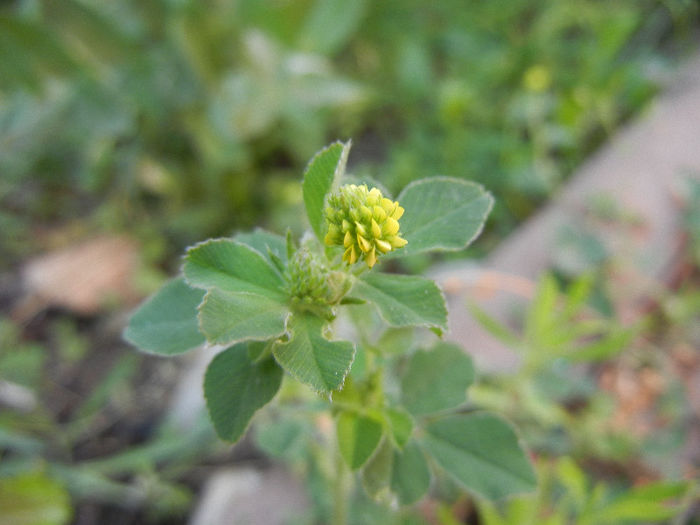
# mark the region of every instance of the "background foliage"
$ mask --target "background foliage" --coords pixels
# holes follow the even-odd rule
[[[266,222],[288,225],[300,200],[295,176],[314,151],[337,137],[355,137],[356,171],[368,171],[395,192],[414,179],[432,174],[454,175],[484,183],[498,197],[491,228],[504,233],[534,209],[566,175],[628,115],[642,106],[662,82],[668,56],[683,49],[697,25],[698,5],[690,0],[542,1],[517,0],[508,3],[447,1],[429,6],[422,2],[343,2],[332,0],[278,2],[158,0],[152,2],[75,0],[17,0],[0,6],[0,164],[1,240],[3,253],[20,254],[33,248],[18,241],[32,227],[89,217],[88,227],[127,230],[148,239],[166,239],[174,253],[197,239],[253,226],[262,212]]]

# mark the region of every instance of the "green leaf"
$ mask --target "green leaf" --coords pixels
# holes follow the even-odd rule
[[[639,334],[640,325],[626,329],[620,328],[618,330],[602,337],[597,341],[586,345],[565,356],[573,362],[587,362],[600,361],[608,359],[625,349]]]
[[[409,243],[395,252],[391,252],[385,256],[405,256],[432,250],[453,251],[464,249],[479,235],[493,204],[493,198],[481,185],[450,177],[435,177],[416,181],[405,187],[398,197],[398,202],[406,210],[400,221],[401,234]]]
[[[256,362],[262,359],[271,355],[271,348],[274,341],[266,340],[261,341],[248,341],[248,357],[252,362]]]
[[[564,505],[559,504],[556,514],[548,510],[546,518],[539,513],[544,504],[535,497],[529,496],[513,497],[505,502],[493,502],[479,497],[476,502],[482,525],[518,525],[522,524],[541,525],[565,525],[570,521],[562,517],[562,509]]]
[[[693,483],[688,481],[676,481],[668,480],[664,481],[652,482],[647,484],[634,487],[628,493],[626,497],[638,499],[659,501],[676,498],[681,498],[690,490],[694,488]]]
[[[285,331],[285,325],[290,313],[286,306],[265,296],[252,293],[238,292],[225,292],[214,289],[207,292],[199,308],[199,325],[208,342],[215,344],[229,344],[245,340],[263,340],[281,336]]]
[[[326,393],[337,389],[342,385],[354,358],[355,349],[353,344],[347,341],[331,341],[324,337],[323,332],[325,321],[310,313],[299,313],[292,316],[289,323],[290,338],[288,342],[277,342],[273,348],[273,354],[281,366],[294,377],[313,388],[317,392]]]
[[[286,263],[287,257],[286,239],[281,236],[261,229],[257,229],[253,232],[249,232],[239,233],[234,236],[233,240],[246,245],[252,248],[261,254],[271,263],[273,263],[271,255]]]
[[[357,0],[349,3],[343,0],[317,0],[314,4],[300,32],[301,47],[309,51],[327,55],[331,55],[340,50],[354,34],[362,20],[367,10],[367,0]]]
[[[583,508],[588,498],[589,488],[585,475],[576,463],[570,457],[561,457],[555,466],[560,483],[565,487],[567,493],[575,504],[577,508]]]
[[[433,281],[421,277],[378,273],[367,273],[357,279],[351,291],[353,297],[363,299],[374,304],[385,321],[392,326],[425,326],[437,328],[443,330],[447,330],[447,311],[444,298],[441,291]]]
[[[388,408],[385,411],[385,416],[389,426],[391,433],[390,435],[395,445],[399,448],[403,448],[410,437],[413,430],[414,424],[412,417],[402,409]]]
[[[366,463],[362,471],[362,483],[365,490],[369,496],[376,499],[380,498],[383,493],[389,489],[391,480],[393,461],[393,448],[390,441],[385,438],[381,442],[374,453]]]
[[[0,347],[0,376],[3,380],[13,382],[33,390],[40,388],[41,383],[43,376],[44,364],[48,357],[48,351],[41,346],[30,344],[23,344],[18,340],[13,341],[5,341]],[[8,350],[5,352],[1,351],[3,346]],[[4,335],[0,332],[0,339]]]
[[[374,419],[351,412],[342,412],[338,418],[337,425],[337,436],[340,453],[351,469],[355,470],[362,466],[369,458],[377,447],[382,436],[382,427],[381,423]]]
[[[182,278],[176,278],[165,285],[145,302],[134,312],[124,333],[125,339],[145,352],[164,355],[172,355],[179,354],[203,344],[205,340],[204,336],[199,332],[197,318],[197,308],[204,296],[204,291],[190,288]]]
[[[228,348],[217,355],[209,365],[204,378],[204,393],[209,414],[218,435],[222,440],[235,442],[243,435],[255,412],[269,402],[276,394],[282,382],[283,372],[274,360],[269,358],[257,363],[251,362],[248,357],[247,343],[242,343]]]
[[[230,239],[215,239],[198,244],[187,251],[183,268],[183,272],[188,284],[194,287],[208,289],[216,288],[223,291],[234,292],[250,292],[273,298],[283,298],[283,281],[281,276],[262,254],[250,247]]]
[[[30,473],[0,480],[0,525],[62,525],[68,523],[71,517],[70,497],[62,485],[41,473]]]
[[[306,435],[307,428],[299,421],[287,419],[263,422],[256,423],[255,431],[256,444],[259,449],[269,456],[288,460],[301,459],[307,444]]]
[[[630,489],[595,513],[594,517],[596,523],[607,524],[616,524],[622,521],[629,522],[665,521],[680,514],[687,501],[683,501],[683,497],[692,486],[689,482],[676,482],[662,481]]]
[[[427,426],[423,444],[436,461],[455,479],[469,489],[490,499],[498,499],[512,494],[531,491],[536,488],[536,478],[531,464],[512,427],[500,418],[488,413],[473,413],[453,415],[434,422]]]
[[[23,62],[22,69],[32,74],[32,80],[37,81],[41,79],[41,75],[48,74],[63,76],[76,73],[79,68],[78,63],[73,59],[53,33],[47,30],[44,25],[16,16],[0,16],[0,34],[2,34],[1,44],[3,60],[7,60],[15,64],[18,60]],[[14,52],[15,56],[9,56],[9,52]],[[5,78],[0,83],[5,84]],[[31,83],[26,87],[33,87]]]
[[[310,161],[305,171],[302,187],[304,201],[309,222],[318,239],[323,242],[324,231],[325,227],[324,210],[326,196],[337,183],[344,172],[351,143],[336,142],[317,153]]]
[[[115,24],[113,18],[106,15],[103,10],[78,0],[63,0],[59,2],[48,0],[41,0],[40,4],[44,22],[49,30],[53,30],[67,41],[65,42],[79,49],[78,55],[93,57],[93,62],[104,64],[114,60],[125,60],[133,57],[138,48],[133,41],[122,29],[122,24]],[[83,45],[75,46],[78,41]]]
[[[535,297],[529,307],[525,324],[525,338],[529,341],[536,343],[549,340],[550,335],[561,322],[557,315],[556,306],[560,291],[555,278],[550,274],[546,274],[540,280]]]
[[[460,348],[453,344],[440,342],[431,351],[419,350],[413,355],[401,380],[402,403],[405,408],[414,415],[422,415],[434,413],[458,407],[466,401],[466,390],[474,382],[474,370],[471,358]]]
[[[669,505],[665,502],[636,499],[624,499],[609,506],[603,510],[594,514],[595,523],[615,525],[621,522],[635,523],[664,522],[679,514],[680,509],[678,505],[675,506]]]
[[[31,48],[25,46],[20,42],[10,33],[6,32],[6,27],[0,27],[3,31],[0,34],[0,56],[3,58],[0,61],[0,88],[5,89],[11,89],[24,88],[31,90],[38,91],[41,85],[40,78],[36,73],[32,65],[32,55]],[[3,16],[0,20],[7,21],[0,26],[7,26],[7,22],[11,22],[11,20]]]
[[[412,441],[406,445],[403,451],[394,451],[391,487],[393,492],[396,493],[401,504],[406,505],[411,504],[417,501],[425,494],[429,487],[430,483],[430,472],[425,458],[423,453],[416,443]]]
[[[516,335],[506,326],[479,306],[476,302],[469,300],[467,303],[467,308],[474,318],[479,322],[480,326],[486,330],[492,335],[505,344],[517,349],[521,345],[520,338]]]

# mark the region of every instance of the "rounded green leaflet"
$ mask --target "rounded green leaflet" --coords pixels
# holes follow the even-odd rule
[[[407,185],[399,195],[398,200],[406,211],[402,219],[402,233],[408,243],[404,249],[389,255],[394,256],[406,256],[429,251],[452,251],[464,249],[480,234],[493,205],[493,197],[479,184],[455,178],[439,176],[419,180]]]
[[[415,442],[410,441],[403,450],[395,450],[394,452],[391,481],[391,489],[398,497],[401,504],[408,505],[418,501],[427,491],[430,485],[430,471],[424,455]]]
[[[364,488],[368,495],[375,499],[379,499],[387,493],[390,486],[392,472],[394,451],[390,439],[384,438],[364,466],[362,470],[362,483]]]
[[[341,387],[353,361],[355,353],[355,347],[350,341],[331,341],[324,336],[326,321],[313,314],[305,312],[295,312],[290,318],[287,324],[287,329],[289,333],[289,341],[277,341],[273,347],[273,355],[280,365],[295,378],[306,384],[319,393],[327,393]]]
[[[243,435],[255,412],[270,401],[276,394],[282,382],[283,372],[271,357],[255,363],[248,358],[248,343],[240,343],[221,352],[211,362],[205,375],[204,390],[208,411],[218,436],[225,441],[235,442]]]
[[[202,302],[205,292],[188,286],[182,278],[176,278],[169,282],[140,306],[132,315],[124,332],[124,338],[144,352],[162,355],[173,355],[182,353],[192,349],[204,343],[205,339],[198,329],[197,312],[198,305]]]
[[[443,294],[434,281],[417,276],[399,275],[374,272],[369,272],[356,279],[349,295],[374,304],[381,316],[389,325],[398,327],[405,326],[424,326],[433,328],[441,332],[447,329],[447,311]]]
[[[319,240],[323,239],[325,225],[323,213],[325,200],[327,196],[338,182],[344,173],[351,144],[347,143],[335,142],[317,153],[310,161],[305,171],[302,186],[303,198],[310,225]]]
[[[357,469],[363,465],[370,457],[379,444],[382,434],[383,429],[382,424],[375,419],[352,412],[342,412],[339,417],[336,425],[338,444],[340,452],[344,459],[351,469]]]
[[[459,346],[449,343],[439,342],[430,350],[419,350],[413,354],[401,379],[401,398],[403,406],[411,413],[416,416],[431,414],[457,408],[466,401],[468,387],[473,383],[475,375],[471,358]]]
[[[452,415],[427,424],[425,435],[421,442],[423,446],[444,470],[465,487],[490,499],[498,499],[513,494],[533,491],[536,487],[536,476],[525,450],[521,445],[516,434],[511,425],[495,415],[484,412]]]
[[[244,244],[225,238],[209,240],[196,245],[188,249],[183,267],[183,273],[187,282],[193,287],[207,289],[217,289],[228,292],[246,292],[255,293],[272,298],[280,299],[284,297],[282,276],[266,258],[256,250]]]
[[[213,289],[208,291],[199,309],[198,315],[200,330],[205,336],[208,342],[215,344],[229,344],[246,340],[264,340],[281,336],[285,331],[285,326],[290,313],[287,306],[275,300],[259,294],[243,292],[239,293],[231,292],[224,292],[217,289]]]

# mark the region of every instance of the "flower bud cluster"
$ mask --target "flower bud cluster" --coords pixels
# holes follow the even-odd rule
[[[379,255],[384,254],[408,244],[399,231],[399,221],[405,210],[396,202],[384,197],[378,188],[368,189],[366,185],[357,185],[352,184],[342,186],[339,190],[329,196],[325,213],[329,229],[324,239],[327,246],[339,245],[345,248],[343,260],[351,264],[363,259],[369,268],[373,267]]]
[[[317,255],[306,247],[301,247],[292,257],[288,264],[286,274],[287,286],[290,296],[297,299],[313,302],[326,303],[330,295],[330,291],[328,279],[329,271]]]
[[[349,290],[351,284],[344,272],[332,271],[327,267],[320,256],[306,246],[301,246],[290,259],[285,273],[286,285],[287,290],[294,303],[304,308],[308,307],[313,310],[322,309],[337,304]]]

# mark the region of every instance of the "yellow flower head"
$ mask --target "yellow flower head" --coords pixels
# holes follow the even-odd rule
[[[345,248],[343,258],[349,265],[363,259],[369,268],[373,267],[379,255],[390,252],[407,244],[399,232],[399,220],[405,211],[398,202],[385,198],[377,188],[368,189],[366,185],[357,185],[352,184],[342,186],[339,190],[329,196],[325,211],[328,227],[328,231],[325,237],[325,243],[330,246],[339,245]]]

